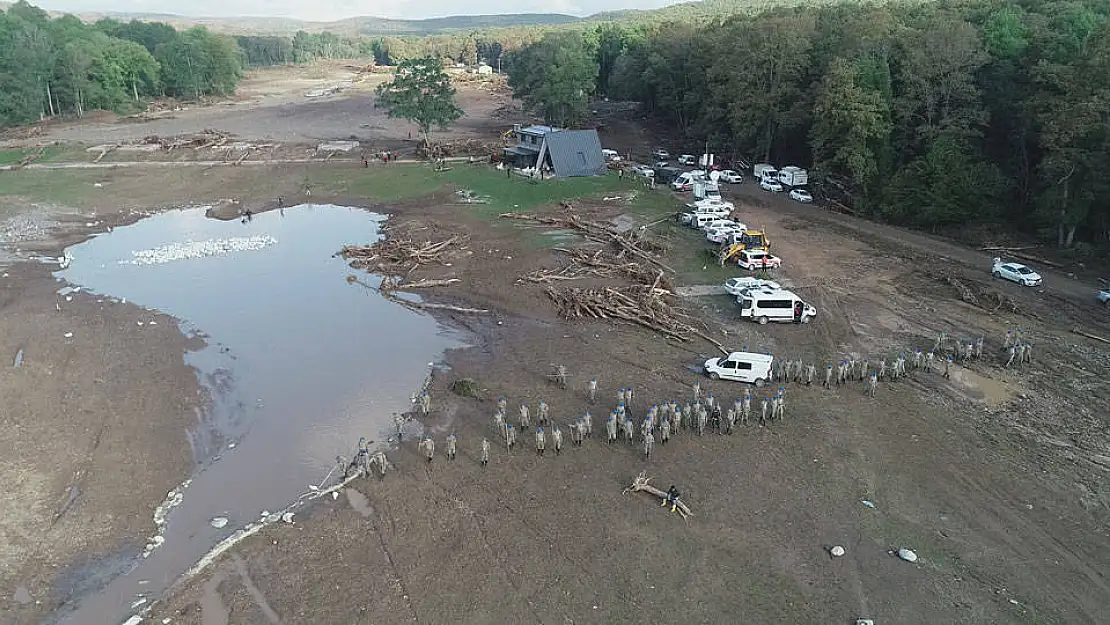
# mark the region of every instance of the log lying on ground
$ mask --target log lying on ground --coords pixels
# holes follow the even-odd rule
[[[612,245],[616,248],[618,257],[631,256],[653,264],[673,275],[674,271],[656,256],[665,252],[665,246],[657,242],[644,238],[636,230],[620,231],[613,227],[599,223],[585,220],[574,214],[569,214],[565,217],[550,217],[521,213],[502,213],[501,218],[525,221],[562,228],[574,230],[591,240]]]
[[[646,477],[646,471],[643,471],[636,477],[631,485],[622,491],[622,495],[631,492],[646,492],[653,495],[661,500],[667,496],[666,492],[659,489],[649,483],[651,478]],[[681,516],[685,520],[692,516],[692,512],[686,504],[679,499],[676,507]]]
[[[1072,329],[1072,332],[1081,336],[1107,344],[1110,344],[1110,339],[1088,333],[1076,327]]]
[[[388,238],[366,246],[345,246],[339,254],[354,268],[366,269],[373,268],[381,269],[388,273],[409,270],[421,265],[441,263],[458,251],[464,249],[464,237],[454,236],[448,239],[436,242],[430,241],[417,242],[409,239],[395,238]]]
[[[388,278],[383,279],[382,287],[374,287],[354,275],[348,275],[347,282],[359,285],[378,292],[385,297],[403,306],[417,310],[441,310],[465,314],[488,314],[490,310],[451,305],[412,301],[400,297],[395,294],[395,290],[408,288],[409,285],[401,284],[395,287],[396,281]],[[437,281],[419,281],[423,282],[439,282]]]

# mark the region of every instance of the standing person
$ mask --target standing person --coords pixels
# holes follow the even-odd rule
[[[536,440],[536,445],[537,455],[543,456],[545,449],[545,435],[542,427],[538,427],[535,434]]]
[[[538,410],[539,413],[538,418],[538,422],[540,426],[547,424],[548,420],[549,408],[547,404],[542,399],[539,401]]]
[[[595,376],[589,381],[587,390],[587,394],[589,403],[594,403],[596,399],[597,387],[598,386],[597,377]]]
[[[511,450],[515,444],[516,440],[516,431],[512,423],[507,424],[506,436],[506,440],[507,450]]]
[[[585,411],[583,419],[581,419],[583,429],[583,433],[585,437],[592,437],[592,417],[589,411]]]
[[[446,454],[449,460],[453,460],[456,459],[456,444],[457,440],[455,435],[456,434],[452,433],[447,436],[446,440],[447,446]]]
[[[393,419],[396,431],[397,438],[400,443],[403,437],[403,430],[405,422],[404,416],[399,413],[394,413]]]
[[[425,439],[421,442],[420,447],[424,452],[428,463],[432,462],[434,455],[434,442],[430,435],[426,435]]]
[[[554,425],[552,433],[553,444],[555,451],[556,455],[561,455],[561,450],[563,442],[563,437],[561,428],[557,425]]]
[[[868,379],[868,384],[867,393],[870,398],[875,398],[877,392],[877,388],[878,376],[877,372],[872,372]]]
[[[665,445],[669,441],[671,434],[671,425],[670,420],[666,417],[662,417],[660,427],[661,438],[660,440],[661,444]]]
[[[617,420],[615,410],[609,417],[606,423],[607,443],[611,444],[617,441]]]
[[[693,392],[693,401],[695,402],[699,401],[701,392],[701,385],[700,380],[694,382],[692,386]]]
[[[522,430],[526,428],[530,427],[530,415],[529,410],[525,402],[521,402],[519,409],[520,421]]]
[[[654,436],[649,430],[644,437],[644,451],[645,459],[649,459],[653,448],[654,442]]]
[[[490,452],[490,444],[487,438],[483,438],[481,444],[481,448],[480,465],[484,467],[488,465]]]

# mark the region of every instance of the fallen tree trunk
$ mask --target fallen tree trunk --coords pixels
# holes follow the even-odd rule
[[[1081,336],[1101,342],[1106,344],[1110,344],[1110,339],[1091,334],[1081,330],[1078,328],[1073,328],[1072,332]]]
[[[634,480],[632,484],[623,490],[621,494],[626,494],[630,492],[646,492],[662,500],[667,496],[666,492],[657,488],[649,483],[651,478],[646,477],[646,471],[642,471]],[[688,519],[692,514],[691,509],[679,498],[676,508],[684,520]]]

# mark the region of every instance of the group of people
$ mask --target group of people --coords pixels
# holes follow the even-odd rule
[[[701,380],[693,382],[689,402],[670,400],[645,407],[638,425],[633,416],[635,392],[632,387],[623,387],[616,392],[616,404],[604,421],[605,442],[611,446],[623,439],[630,445],[640,444],[645,459],[650,459],[656,443],[663,445],[683,430],[702,435],[707,431],[731,435],[735,429],[757,419],[761,427],[786,418],[786,383],[812,385],[819,382],[827,389],[854,381],[866,383],[865,393],[874,399],[879,381],[896,382],[914,370],[931,371],[940,370],[947,379],[953,362],[964,362],[982,358],[984,338],[952,340],[942,332],[929,350],[918,349],[889,358],[882,356],[877,361],[851,356],[825,367],[823,380],[818,380],[816,364],[788,358],[772,368],[772,380],[780,385],[770,396],[754,397],[750,388],[729,404],[702,390]],[[494,432],[508,452],[517,446],[521,435],[533,437],[536,455],[544,456],[549,449],[556,455],[561,455],[567,437],[571,446],[581,447],[593,434],[594,418],[590,410],[566,423],[558,423],[549,404],[541,398],[533,407],[521,401],[510,418],[509,402],[500,396],[492,418]],[[382,451],[372,452],[361,438],[356,457],[349,463],[342,457],[337,458],[346,478],[354,470],[382,476],[390,465]],[[1021,330],[1007,331],[1003,347],[1006,366],[1032,362],[1032,342],[1025,338]],[[426,417],[431,411],[431,394],[425,390],[412,397],[414,413]],[[429,433],[417,444],[429,464],[434,458],[437,445]],[[489,464],[492,444],[487,436],[480,441],[479,463],[483,466]],[[595,376],[586,383],[585,394],[590,405],[598,402],[598,380]],[[552,381],[564,389],[567,383],[567,368],[553,365]],[[457,458],[457,435],[451,432],[445,438],[447,459]],[[399,414],[394,417],[398,440],[402,439],[406,418]],[[677,491],[673,498],[664,499],[664,505],[677,499]]]

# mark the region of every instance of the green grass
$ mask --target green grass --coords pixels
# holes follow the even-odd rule
[[[309,183],[334,194],[366,198],[385,203],[394,202],[425,196],[448,187],[470,191],[477,195],[488,199],[488,204],[469,205],[482,213],[493,216],[505,212],[524,212],[545,204],[617,192],[627,189],[628,184],[615,175],[534,181],[516,176],[510,177],[487,166],[452,163],[449,170],[436,173],[428,164],[412,164],[376,165],[368,169],[353,167],[316,169],[308,174]]]
[[[74,207],[81,205],[82,201],[95,191],[93,184],[103,178],[105,172],[94,170],[75,170],[61,171],[39,170],[0,171],[0,196],[20,196],[36,201],[47,202]]]
[[[68,146],[61,144],[51,144],[44,149],[42,156],[35,162],[44,162],[57,159],[59,156],[64,155],[68,156],[77,154],[79,152],[83,154],[84,150],[78,146]],[[0,150],[0,166],[16,164],[25,157],[38,151],[35,149],[10,149],[8,150]],[[0,193],[4,192],[2,186],[0,186]]]

